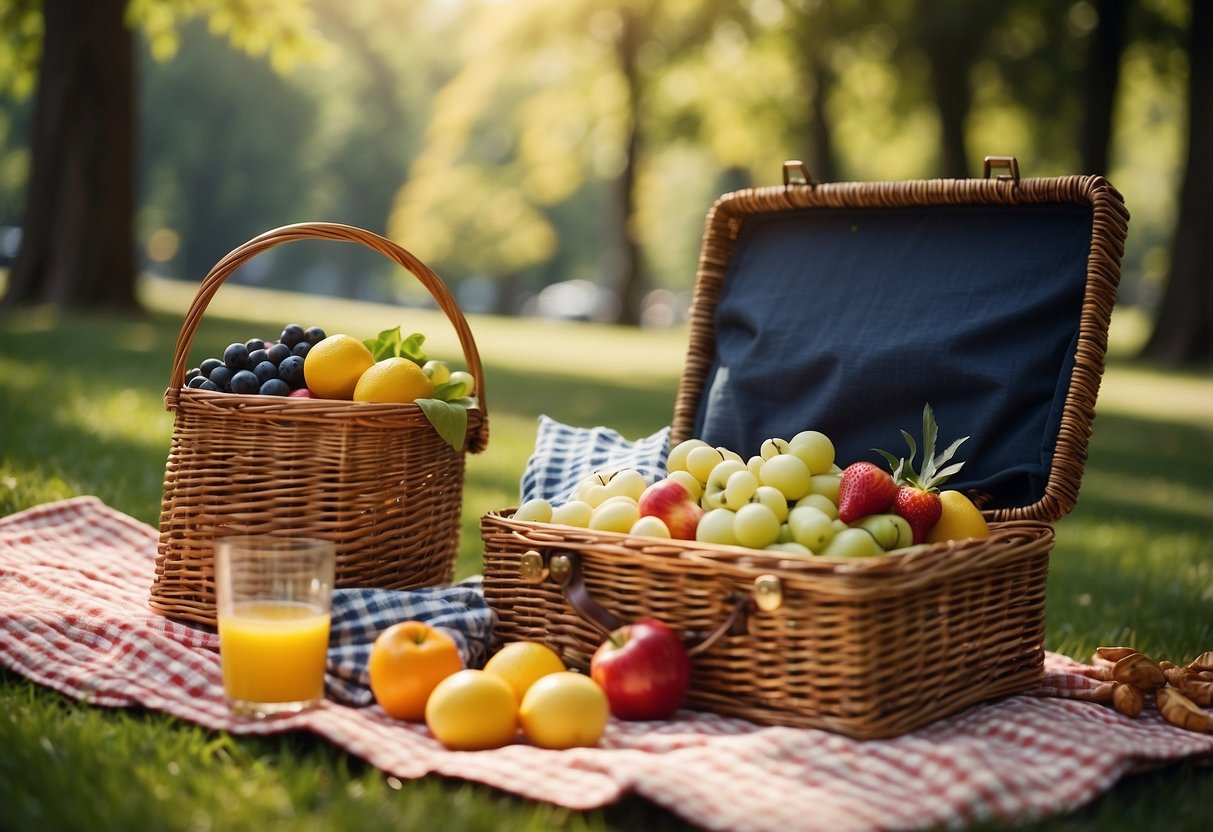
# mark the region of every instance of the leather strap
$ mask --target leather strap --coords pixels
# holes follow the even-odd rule
[[[559,578],[565,598],[581,618],[607,636],[620,627],[621,623],[617,617],[603,607],[593,598],[585,584],[580,553],[576,551],[564,551],[549,556],[549,572]],[[734,592],[728,599],[734,606],[720,626],[693,645],[688,646],[688,653],[692,656],[705,652],[722,636],[744,634],[747,630],[748,615],[754,608],[754,600],[744,593]]]

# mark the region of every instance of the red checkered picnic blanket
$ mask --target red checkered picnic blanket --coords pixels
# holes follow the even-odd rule
[[[1073,809],[1106,791],[1126,772],[1184,758],[1213,756],[1213,738],[1166,725],[1152,709],[1131,720],[1109,708],[1071,698],[1093,686],[1088,667],[1052,653],[1047,656],[1045,682],[1037,692],[978,706],[904,737],[862,742],[820,731],[760,726],[737,719],[685,710],[663,724],[611,721],[600,747],[548,752],[520,741],[495,751],[446,752],[422,726],[393,721],[377,707],[353,708],[326,701],[319,709],[264,722],[234,717],[224,706],[216,635],[160,616],[147,607],[158,532],[88,496],[24,510],[0,520],[0,662],[28,678],[84,702],[111,707],[141,706],[235,735],[310,730],[396,778],[417,778],[433,773],[481,782],[524,797],[578,809],[601,807],[632,791],[707,829],[782,830],[809,826],[835,830],[916,829],[961,825],[990,818],[1017,821]]]

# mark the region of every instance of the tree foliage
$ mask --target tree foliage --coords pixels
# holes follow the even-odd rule
[[[165,231],[176,233],[181,248],[162,266],[194,278],[228,248],[269,226],[300,219],[335,219],[389,233],[454,283],[473,276],[494,279],[507,297],[525,295],[555,281],[581,277],[619,291],[630,321],[648,288],[687,289],[692,278],[705,209],[722,190],[776,182],[782,160],[801,157],[817,180],[861,180],[978,175],[982,155],[1016,155],[1025,175],[1105,172],[1127,196],[1134,218],[1124,269],[1127,300],[1150,299],[1165,282],[1184,158],[1185,94],[1191,0],[1011,0],[998,4],[901,0],[128,0],[123,19],[140,32],[139,233],[142,240]],[[10,205],[34,173],[22,136],[36,119],[28,103],[51,0],[12,0],[0,12],[0,224],[20,219]],[[375,267],[351,256],[279,254],[299,288],[359,295]]]

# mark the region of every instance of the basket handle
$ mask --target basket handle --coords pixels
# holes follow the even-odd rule
[[[373,232],[345,224],[326,222],[310,222],[287,225],[265,232],[228,253],[211,270],[202,281],[188,310],[176,343],[168,390],[177,390],[184,385],[189,350],[202,315],[220,286],[243,264],[258,254],[283,243],[306,239],[320,239],[362,244],[394,261],[414,275],[427,290],[452,324],[459,339],[468,371],[474,379],[478,406],[484,418],[480,422],[480,435],[468,438],[468,447],[473,450],[484,448],[487,423],[483,370],[476,344],[464,314],[443,280],[412,254],[394,242]],[[166,393],[166,406],[171,407],[170,396]]]
[[[592,596],[585,584],[580,553],[574,549],[546,557],[546,568],[539,573],[522,563],[524,573],[529,572],[537,577],[549,575],[560,585],[564,597],[581,618],[607,637],[622,624],[618,618],[599,604]],[[728,634],[741,634],[746,632],[747,619],[754,606],[753,599],[736,592],[727,599],[733,604],[730,612],[716,629],[706,635],[690,634],[695,640],[693,644],[686,644],[689,655],[694,656],[706,651],[722,636]],[[522,557],[544,557],[532,549]]]

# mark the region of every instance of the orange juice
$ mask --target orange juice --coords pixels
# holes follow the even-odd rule
[[[318,606],[286,601],[253,601],[236,603],[230,612],[219,619],[220,652],[225,695],[235,703],[266,704],[305,704],[324,698],[324,671],[331,615]]]

